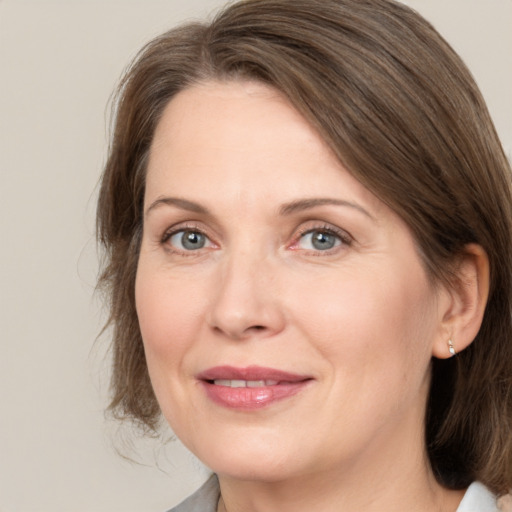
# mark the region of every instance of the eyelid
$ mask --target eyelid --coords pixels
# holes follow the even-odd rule
[[[317,255],[327,255],[349,246],[355,241],[354,237],[347,231],[332,224],[322,221],[310,221],[302,224],[296,231],[288,248],[294,250],[299,250]],[[214,241],[214,237],[209,232],[210,230],[204,228],[201,222],[189,221],[180,222],[167,228],[160,238],[160,243],[164,248],[170,252],[189,256],[214,248],[218,248],[218,244]],[[338,237],[341,243],[330,249],[324,250],[311,250],[301,249],[298,245],[302,237],[316,231],[325,232]],[[191,231],[199,233],[207,238],[209,243],[208,247],[204,247],[196,250],[181,250],[168,244],[171,237],[182,231]]]
[[[335,236],[338,237],[341,242],[342,243],[330,249],[324,251],[316,250],[309,251],[317,255],[322,254],[326,255],[335,252],[344,246],[346,247],[352,245],[354,238],[350,233],[334,225],[323,222],[313,223],[315,222],[300,227],[296,235],[294,235],[292,243],[288,246],[291,250],[304,250],[299,248],[298,245],[302,237],[310,233],[317,231],[322,232],[322,231]]]
[[[322,223],[322,224],[310,226],[306,228],[301,228],[299,231],[299,237],[304,235],[316,231],[324,231],[337,236],[346,243],[350,243],[354,240],[352,236],[346,231],[330,224]]]
[[[160,244],[166,248],[170,252],[188,256],[196,254],[205,249],[217,248],[217,245],[205,229],[201,227],[198,223],[188,221],[186,222],[181,222],[166,229],[160,239]],[[209,244],[208,246],[195,250],[181,250],[169,244],[169,240],[175,235],[181,232],[185,232],[187,231],[196,232],[204,236],[208,240]]]

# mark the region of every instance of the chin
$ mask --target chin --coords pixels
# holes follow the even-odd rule
[[[278,450],[275,445],[275,440],[270,440],[262,435],[259,442],[219,442],[214,445],[206,444],[202,447],[196,446],[190,448],[200,460],[215,473],[234,479],[245,481],[278,482],[300,473],[302,464],[297,459],[297,450]],[[286,444],[281,442],[281,448]]]

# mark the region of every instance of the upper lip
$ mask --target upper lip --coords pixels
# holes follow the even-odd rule
[[[257,366],[240,367],[226,366],[217,366],[208,369],[198,374],[197,378],[204,381],[225,380],[243,380],[248,381],[271,380],[281,382],[299,382],[311,379],[310,376],[291,373],[285,371],[272,368]]]

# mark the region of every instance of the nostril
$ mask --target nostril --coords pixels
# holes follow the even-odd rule
[[[222,329],[222,327],[214,326],[214,331],[218,334],[226,333],[227,334],[235,339],[241,339],[247,336],[250,336],[251,333],[255,334],[256,332],[260,332],[265,331],[269,328],[263,325],[254,325],[240,331],[235,330],[231,331],[227,329]]]

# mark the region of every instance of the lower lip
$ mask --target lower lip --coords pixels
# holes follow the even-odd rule
[[[260,409],[282,400],[292,397],[301,391],[309,384],[310,380],[303,381],[277,384],[277,385],[252,388],[250,387],[244,387],[234,388],[226,386],[216,385],[207,381],[202,381],[202,383],[207,395],[214,403],[231,409],[246,410]]]

